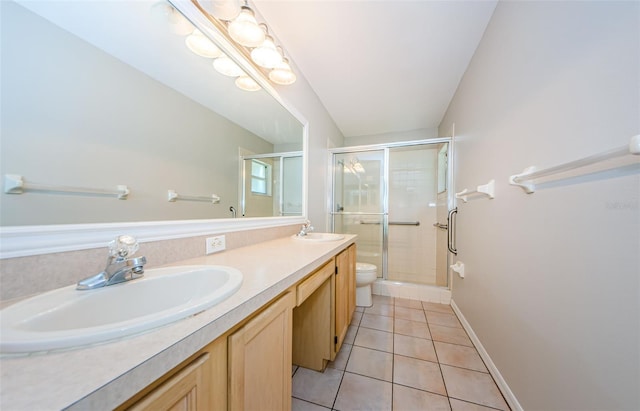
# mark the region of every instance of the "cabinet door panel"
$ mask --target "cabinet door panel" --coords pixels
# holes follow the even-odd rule
[[[334,350],[337,354],[341,346],[348,329],[348,320],[349,296],[348,291],[349,285],[348,270],[345,268],[348,267],[349,259],[348,251],[344,251],[336,256],[337,273],[335,277],[335,329],[337,340]]]
[[[348,249],[349,255],[348,266],[346,270],[348,271],[347,275],[348,277],[348,323],[350,324],[352,320],[355,309],[355,294],[356,286],[355,282],[356,280],[355,276],[356,258],[356,245],[352,244]]]
[[[142,411],[194,411],[199,410],[204,411],[210,408],[207,396],[209,388],[209,380],[206,366],[210,356],[208,353],[201,356],[189,365],[165,382],[141,400],[132,406],[129,410]]]
[[[255,317],[229,337],[229,409],[234,410],[291,410],[291,368],[292,309],[295,303],[294,293],[287,293]]]

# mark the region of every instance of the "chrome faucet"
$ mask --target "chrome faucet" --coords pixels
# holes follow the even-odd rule
[[[144,264],[146,264],[146,257],[142,256],[133,258],[132,256],[139,248],[137,241],[134,237],[127,235],[122,235],[109,243],[109,254],[105,269],[101,272],[93,276],[83,279],[77,283],[76,290],[89,290],[103,287],[135,279],[143,276],[144,270]]]
[[[310,232],[314,230],[314,228],[309,220],[306,220],[304,224],[302,226],[300,232],[296,235],[301,236],[305,236]]]

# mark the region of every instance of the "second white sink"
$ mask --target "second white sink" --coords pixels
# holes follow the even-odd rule
[[[311,232],[313,233],[308,233],[304,236],[300,236],[296,235],[293,236],[294,238],[302,241],[319,242],[336,241],[344,239],[344,235],[336,233],[317,233]]]
[[[134,334],[167,324],[200,312],[224,300],[240,288],[243,275],[235,268],[224,266],[178,266],[146,270],[143,278],[94,290],[78,291],[75,285],[54,290],[19,302],[0,311],[0,353],[23,353],[66,348],[101,342]]]

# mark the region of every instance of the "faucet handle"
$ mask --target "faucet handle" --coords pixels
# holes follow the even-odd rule
[[[139,245],[135,237],[128,235],[120,235],[114,240],[109,243],[109,255],[113,257],[117,257],[124,258],[132,255],[136,253],[139,248]]]

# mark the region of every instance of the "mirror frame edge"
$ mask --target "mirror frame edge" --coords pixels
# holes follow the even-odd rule
[[[309,123],[294,106],[284,99],[257,69],[242,56],[217,30],[190,0],[170,0],[171,4],[192,21],[196,27],[205,33],[250,75],[280,104],[302,124],[303,159],[302,216],[239,218],[197,220],[178,220],[135,222],[17,226],[0,226],[0,260],[4,259],[90,249],[104,247],[115,237],[124,233],[135,236],[140,243],[217,234],[229,232],[277,227],[303,223],[308,217],[308,187]]]

